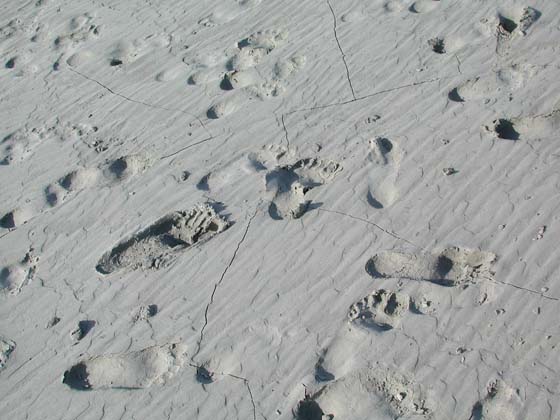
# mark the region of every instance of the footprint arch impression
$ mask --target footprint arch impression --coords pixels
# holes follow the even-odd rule
[[[157,269],[166,266],[176,257],[178,253],[196,244],[204,242],[228,228],[230,224],[222,217],[209,204],[200,204],[187,211],[177,211],[165,216],[147,228],[135,234],[130,238],[119,243],[111,250],[101,257],[96,267],[97,271],[102,274],[109,274],[124,269]]]
[[[497,258],[494,253],[457,247],[450,247],[430,254],[420,253],[416,254],[390,251],[384,251],[376,254],[366,262],[366,270],[373,278],[402,278],[414,280],[431,282],[443,286],[456,286],[481,279],[492,279],[495,274],[492,267]]]

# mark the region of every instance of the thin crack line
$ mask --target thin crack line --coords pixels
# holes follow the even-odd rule
[[[311,107],[298,109],[286,112],[284,115],[289,115],[295,113],[306,111],[310,111],[349,104],[371,98],[372,97],[391,92],[411,87],[419,86],[425,84],[437,82],[444,79],[450,79],[453,77],[446,77],[442,78],[429,79],[422,81],[399,86],[378,91],[350,100]]]
[[[192,143],[179,149],[171,154],[160,157],[160,161],[174,156],[190,148],[206,142],[214,139],[216,137],[209,137],[194,143]]]
[[[255,405],[253,394],[248,379],[243,377],[237,376],[238,375],[227,373],[229,374],[224,374],[226,375],[239,380],[242,380],[245,384],[248,390],[250,397],[253,409],[253,420],[256,420],[256,403]]]
[[[554,301],[560,301],[560,298],[555,297],[546,295],[545,294],[532,289],[530,289],[510,283],[494,279],[495,278],[485,277],[479,277],[481,278],[488,281],[498,284],[511,287],[520,290],[533,294],[540,296],[543,298]]]
[[[285,137],[285,138],[287,145],[288,150],[290,147],[290,142],[289,140],[287,128],[285,124],[285,119],[284,121],[285,115],[283,114],[282,113],[281,120],[283,126]]]
[[[245,240],[253,220],[256,216],[258,212],[258,204],[254,213],[249,220],[247,224],[244,232],[242,237],[238,243],[230,261],[223,271],[219,280],[214,286],[213,290],[210,297],[210,300],[205,309],[204,317],[205,321],[203,326],[200,332],[200,337],[197,343],[197,348],[191,359],[194,363],[194,358],[198,355],[201,349],[202,343],[204,336],[204,331],[208,324],[208,315],[210,307],[213,304],[216,291],[223,281],[227,272],[232,265],[241,246]]]
[[[341,57],[344,64],[346,70],[347,78],[352,94],[354,100],[356,100],[355,92],[352,84],[349,70],[348,65],[346,61],[346,57],[344,52],[339,41],[337,31],[337,21],[335,13],[331,5],[329,0],[327,0],[327,4],[330,10],[333,17],[333,30],[335,39],[341,54]]]
[[[407,243],[419,249],[424,250],[423,248],[404,238],[384,228],[378,224],[369,220],[365,219],[349,214],[340,211],[318,208],[317,211],[332,213],[341,215],[366,223],[373,226],[392,237]]]
[[[145,106],[154,109],[158,109],[173,112],[179,112],[185,115],[195,118],[210,137],[213,137],[212,133],[211,133],[200,118],[192,114],[180,109],[169,108],[152,104],[135,99],[122,94],[114,90],[108,86],[91,77],[72,68],[68,67],[69,70],[75,73],[88,80],[97,84],[112,94],[121,98],[127,101]]]

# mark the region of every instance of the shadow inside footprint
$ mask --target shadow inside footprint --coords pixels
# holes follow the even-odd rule
[[[301,400],[298,404],[296,415],[297,420],[322,420],[324,413],[319,404],[310,397],[306,396],[304,400]]]
[[[449,100],[456,102],[464,102],[463,98],[460,96],[457,88],[455,88],[451,90],[448,95]]]
[[[506,119],[499,119],[495,125],[495,131],[499,139],[514,140],[518,140],[520,136],[518,132],[515,129],[514,124],[510,121]]]
[[[367,199],[368,204],[369,204],[376,209],[382,209],[383,207],[382,203],[375,199],[372,194],[370,190],[369,192],[368,190]]]
[[[91,386],[88,380],[88,375],[85,363],[78,363],[70,368],[70,369],[64,372],[63,379],[63,383],[67,385],[71,388],[75,390],[90,390]]]
[[[518,25],[512,20],[502,15],[499,15],[499,27],[504,31],[510,34],[514,32]]]

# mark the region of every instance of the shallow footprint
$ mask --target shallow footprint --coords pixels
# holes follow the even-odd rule
[[[314,396],[314,400],[320,406],[321,410],[332,415],[334,419],[368,420],[372,418],[382,420],[392,420],[396,418],[426,418],[430,416],[432,411],[422,387],[411,379],[396,371],[381,367],[372,367],[357,370],[328,384],[319,390]]]
[[[161,384],[177,373],[184,363],[186,356],[186,347],[181,344],[168,344],[146,348],[142,350],[128,353],[95,357],[78,363],[64,373],[63,382],[71,388],[77,390],[87,390],[117,388],[133,389],[146,388],[156,384]]]
[[[456,286],[481,279],[492,279],[494,274],[492,267],[497,257],[494,253],[456,247],[451,247],[434,254],[422,254],[404,253],[389,251],[381,252],[372,257],[366,264],[366,271],[374,278],[402,278],[406,279],[431,282],[443,286]]]
[[[373,208],[380,209],[389,207],[398,199],[399,195],[396,186],[396,181],[400,164],[401,154],[397,144],[384,137],[376,137],[370,141],[370,147],[369,160],[375,164],[374,168],[369,172],[368,183],[367,201]]]
[[[476,420],[519,420],[522,418],[515,414],[520,412],[522,407],[522,402],[517,392],[502,381],[497,380],[490,383],[487,388],[487,396],[475,404],[472,411],[471,419]]]

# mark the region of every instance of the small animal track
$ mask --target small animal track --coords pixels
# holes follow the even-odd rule
[[[368,184],[367,200],[370,205],[377,209],[381,209],[391,206],[398,198],[398,192],[395,185],[400,163],[401,153],[397,144],[384,137],[377,137],[369,141],[370,151],[369,158],[375,165],[368,175]]]
[[[200,204],[188,211],[178,211],[170,214],[157,221],[146,229],[134,235],[116,246],[99,260],[95,270],[102,274],[109,274],[126,268],[133,270],[140,269],[144,270],[161,268],[167,265],[182,251],[198,243],[202,243],[228,228],[229,223],[224,219],[208,204]]]
[[[313,399],[323,412],[332,413],[332,418],[353,419],[382,419],[391,420],[397,418],[413,416],[417,418],[429,418],[432,411],[421,386],[402,374],[382,367],[359,369],[326,385],[314,394]]]
[[[184,364],[186,356],[186,347],[181,344],[167,344],[165,345],[149,347],[142,350],[133,352],[95,357],[78,363],[65,372],[63,378],[63,383],[75,390],[88,390],[118,388],[131,389],[147,388],[155,384],[162,384],[175,375]]]
[[[309,208],[311,201],[307,195],[312,189],[323,185],[332,181],[334,178],[342,169],[341,165],[332,161],[326,161],[315,158],[310,158],[306,159],[302,159],[291,165],[286,165],[278,167],[268,173],[265,178],[266,188],[273,196],[269,206],[269,213],[272,218],[277,220],[286,219],[296,219],[301,217]]]
[[[426,281],[443,286],[457,286],[483,279],[493,279],[494,274],[492,266],[496,260],[496,254],[487,252],[456,247],[451,247],[433,254],[416,254],[387,251],[376,254],[366,264],[366,270],[373,278],[402,278],[411,280]]]
[[[0,336],[0,371],[4,369],[7,363],[10,356],[16,348],[16,344],[15,342],[4,337]]]
[[[410,299],[408,296],[395,292],[380,289],[373,292],[358,302],[351,306],[348,316],[350,322],[368,328],[379,331],[386,331],[395,328],[399,324],[402,317],[410,308]]]
[[[485,398],[474,405],[471,416],[471,420],[521,420],[517,413],[521,412],[522,404],[518,392],[500,380],[495,380],[488,385],[487,390],[487,394]]]
[[[33,249],[30,249],[20,263],[13,264],[3,267],[0,271],[0,291],[9,295],[16,295],[20,293],[23,287],[31,282],[35,275],[39,258],[33,255]]]

